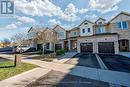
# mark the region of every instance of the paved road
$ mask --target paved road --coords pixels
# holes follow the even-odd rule
[[[93,54],[77,54],[77,55],[73,57],[73,58],[66,62],[66,64],[70,64],[74,65],[83,66],[94,68],[100,68],[100,66],[97,60],[95,55]]]
[[[120,55],[108,54],[101,54],[99,55],[107,67],[108,69],[116,71],[126,72],[130,73],[130,59],[126,57]]]
[[[105,82],[94,80],[90,79],[77,76],[73,75],[66,74],[58,71],[52,71],[50,72],[45,76],[42,77],[36,81],[28,85],[27,87],[109,87],[109,84]]]

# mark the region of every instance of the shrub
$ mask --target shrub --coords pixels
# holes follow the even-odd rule
[[[57,50],[56,53],[56,55],[64,55],[65,54],[65,50],[63,49],[59,50]]]
[[[51,54],[45,54],[41,56],[44,58],[56,58],[56,54],[54,53],[49,53]]]

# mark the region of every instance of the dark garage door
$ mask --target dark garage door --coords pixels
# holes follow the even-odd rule
[[[55,44],[55,50],[61,50],[62,48],[62,44]]]
[[[114,42],[100,42],[99,41],[98,46],[99,53],[114,53]]]
[[[92,53],[93,51],[93,44],[91,43],[82,43],[80,44],[81,48],[81,52],[83,52]]]

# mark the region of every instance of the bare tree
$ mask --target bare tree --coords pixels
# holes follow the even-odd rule
[[[20,45],[26,40],[27,36],[25,33],[19,33],[14,35],[11,37],[11,40],[18,45]]]
[[[46,48],[44,48],[46,43],[49,42],[53,42],[53,43],[57,42],[57,36],[56,38],[57,34],[54,30],[53,30],[46,28],[48,29],[46,29],[42,32],[37,33],[37,39],[42,41],[43,47],[43,54],[45,49]]]

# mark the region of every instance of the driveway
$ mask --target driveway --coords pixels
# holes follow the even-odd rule
[[[70,64],[80,66],[84,66],[94,68],[100,68],[100,66],[97,60],[95,55],[93,54],[78,54],[66,62],[66,64]]]
[[[122,72],[126,72],[130,73],[130,58],[128,58],[124,56],[112,54],[99,54],[100,58],[102,59],[104,63],[107,67],[109,70],[118,71]]]
[[[109,87],[109,84],[106,82],[99,81],[86,78],[85,78],[78,76],[72,75],[57,71],[52,71],[47,74],[48,75],[43,76],[36,81],[26,86],[27,87]]]

